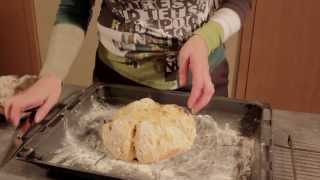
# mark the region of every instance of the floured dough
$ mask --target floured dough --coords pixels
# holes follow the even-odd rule
[[[9,75],[5,76],[0,76],[0,114],[3,113],[3,106],[6,99],[11,97],[33,85],[37,79],[37,77],[35,76],[27,75],[20,77],[13,75]]]
[[[114,158],[129,161],[136,159],[142,163],[150,163],[159,161],[181,153],[190,149],[194,141],[196,134],[196,129],[194,120],[191,114],[187,113],[183,108],[173,104],[167,105],[161,105],[149,98],[145,98],[134,102],[133,102],[119,109],[113,117],[111,121],[105,124],[102,129],[102,137],[106,150],[112,154]]]

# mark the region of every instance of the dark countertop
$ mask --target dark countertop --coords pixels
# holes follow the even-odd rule
[[[304,140],[313,144],[320,146],[320,127],[320,114],[303,113],[297,112],[292,112],[280,110],[273,110],[273,133],[283,135],[284,133],[292,135],[294,138],[299,136],[299,141]],[[36,180],[51,179],[61,179],[50,175],[46,169],[35,165],[13,159],[3,167],[0,171],[0,180],[5,179],[15,180],[30,179]],[[2,122],[0,125],[0,158],[2,159],[11,142],[11,140],[13,133],[13,128],[10,126]],[[68,85],[64,87],[63,92],[61,99],[67,97],[74,92],[81,89],[80,87]],[[280,138],[275,138],[277,143],[282,143]],[[320,162],[319,165],[320,168]]]

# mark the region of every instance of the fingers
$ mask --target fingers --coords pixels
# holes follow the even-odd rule
[[[5,116],[7,120],[11,122],[14,126],[18,126],[21,116],[21,114],[29,108],[32,107],[36,107],[42,104],[42,102],[43,101],[34,99],[26,98],[26,96],[19,95],[14,97],[13,98],[6,101],[5,106]]]
[[[35,122],[38,123],[44,119],[44,117],[48,114],[51,109],[55,104],[56,103],[56,99],[55,97],[51,97],[49,98],[48,98],[46,102],[39,108],[35,116]]]
[[[187,104],[190,109],[193,109],[195,104],[199,98],[202,93],[203,85],[204,87],[204,82],[202,76],[203,78],[201,71],[192,70],[192,87],[189,99],[188,100]]]
[[[208,59],[209,52],[208,47],[205,41],[199,36],[193,36],[185,43],[180,51],[179,58],[179,69],[180,85],[184,85],[187,83],[188,71],[190,69],[192,73],[192,87],[190,95],[187,104],[190,109],[194,112],[200,111],[203,107],[209,103],[214,92],[214,88],[210,77]]]
[[[18,126],[21,115],[21,110],[22,112],[21,107],[22,109],[21,105],[15,104],[17,105],[12,105],[11,110],[9,114],[10,119],[9,117],[9,119],[14,126]]]
[[[202,68],[195,65],[194,65],[192,69],[192,88],[190,96],[188,100],[188,106],[192,111],[193,113],[197,113],[209,103],[214,93],[214,86],[211,79],[209,72],[210,71],[206,71]]]
[[[41,106],[36,114],[35,121],[37,122],[41,121],[58,100],[61,92],[61,80],[54,77],[48,76],[44,76],[35,83],[35,84],[25,91],[19,94],[14,96],[5,102],[5,114],[6,118],[10,121],[16,126],[18,125],[21,117],[22,112],[37,107]]]
[[[204,87],[203,87],[201,96],[199,97],[197,101],[194,105],[193,108],[193,112],[196,113],[198,112],[206,106],[210,101],[214,93],[214,86],[211,81],[211,80],[212,79],[208,80],[204,83]]]

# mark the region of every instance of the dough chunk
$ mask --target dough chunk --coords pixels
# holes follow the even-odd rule
[[[102,136],[106,151],[111,153],[114,158],[122,160],[131,161],[135,159],[142,163],[151,163],[166,159],[186,151],[192,147],[196,134],[196,129],[195,122],[191,114],[187,113],[183,108],[173,104],[165,105],[161,105],[149,98],[145,98],[134,102],[133,102],[121,108],[116,112],[111,121],[103,125],[102,130]]]

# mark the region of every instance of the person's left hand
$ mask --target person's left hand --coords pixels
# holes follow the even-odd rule
[[[209,52],[207,45],[204,39],[199,35],[194,35],[184,44],[179,53],[178,62],[179,60],[179,82],[180,86],[185,86],[187,83],[188,73],[190,69],[192,76],[192,87],[190,96],[189,96],[187,104],[190,109],[195,113],[199,112],[203,108],[208,104],[211,99],[213,95],[215,90],[211,78],[209,70],[208,58]]]

